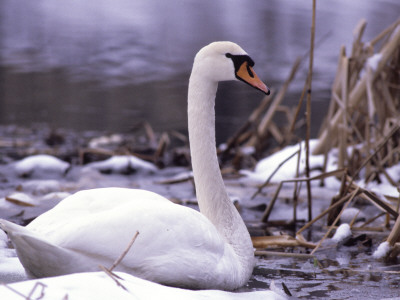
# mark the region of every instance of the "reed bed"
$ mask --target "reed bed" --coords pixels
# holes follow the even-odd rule
[[[352,202],[362,200],[373,203],[377,208],[377,213],[359,227],[354,227],[355,217],[350,225],[354,231],[380,231],[387,232],[387,240],[392,248],[388,256],[394,257],[400,253],[400,237],[399,198],[376,194],[356,184],[361,179],[367,184],[372,181],[381,182],[382,177],[399,190],[399,182],[388,173],[386,168],[400,164],[400,20],[396,21],[369,42],[363,42],[362,38],[367,24],[366,20],[361,20],[353,31],[354,39],[351,52],[347,55],[345,46],[341,46],[336,74],[331,91],[331,98],[328,113],[319,133],[317,146],[313,149],[313,154],[324,154],[326,167],[329,152],[334,148],[338,148],[338,171],[325,172],[311,179],[308,172],[305,177],[285,180],[280,183],[262,218],[262,222],[268,222],[269,215],[284,184],[289,182],[296,183],[293,200],[294,212],[294,221],[296,223],[297,183],[306,181],[308,189],[312,180],[322,180],[330,176],[342,177],[342,184],[337,196],[333,198],[329,207],[315,218],[311,218],[311,207],[309,201],[309,221],[296,234],[296,238],[291,246],[304,247],[304,243],[294,242],[298,240],[304,240],[302,233],[320,219],[326,216],[329,227],[326,233],[318,243],[313,245],[312,256],[319,249],[322,243],[336,227],[342,213]],[[297,110],[288,115],[288,123],[292,125],[280,130],[273,124],[273,117],[278,111],[286,91],[297,70],[300,63],[298,58],[293,67],[290,75],[274,99],[270,100],[271,104],[264,114],[260,112],[265,109],[266,98],[243,128],[228,143],[227,151],[239,145],[253,146],[258,152],[265,151],[265,140],[268,135],[281,145],[286,145],[298,139],[293,133],[303,97],[307,91],[311,92],[309,74]],[[386,221],[382,228],[370,227],[371,223],[386,214]],[[307,104],[306,123],[308,132],[310,124],[310,111]],[[261,191],[269,182],[269,177],[264,184],[260,186],[253,197]],[[283,240],[280,246],[288,246],[287,241]],[[257,239],[256,245],[261,245],[261,239]],[[268,245],[268,239],[264,239],[264,245]],[[307,133],[306,143],[310,138]],[[284,162],[277,168],[284,167]],[[270,245],[276,244],[277,240]]]

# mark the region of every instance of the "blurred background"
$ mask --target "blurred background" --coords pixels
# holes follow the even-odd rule
[[[43,0],[0,0],[0,125],[33,126],[41,123],[52,128],[63,128],[81,131],[90,130],[128,132],[139,122],[145,120],[157,131],[174,129],[186,133],[186,98],[188,81],[194,56],[201,47],[215,40],[230,40],[242,46],[256,62],[255,71],[272,89],[278,89],[287,76],[297,56],[305,54],[309,51],[312,1],[273,0],[265,1],[231,0],[168,0],[135,1],[131,0],[77,0],[65,1]],[[325,0],[317,2],[316,42],[313,83],[313,130],[314,136],[329,104],[331,82],[335,74],[340,47],[343,43],[351,52],[352,31],[362,17],[369,21],[363,38],[367,41],[396,20],[400,14],[400,2],[396,0]],[[263,97],[259,92],[236,82],[221,83],[217,97],[217,140],[221,143],[238,129]],[[305,60],[285,100],[286,104],[296,105],[307,73],[309,63]]]

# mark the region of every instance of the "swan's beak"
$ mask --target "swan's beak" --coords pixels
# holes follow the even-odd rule
[[[247,61],[244,61],[236,73],[236,77],[241,80],[245,82],[255,88],[258,89],[268,95],[270,94],[270,91],[268,87],[262,82],[254,71],[251,66],[249,66]]]

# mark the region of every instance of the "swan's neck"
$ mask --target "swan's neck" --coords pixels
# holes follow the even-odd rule
[[[227,194],[220,170],[218,160],[216,153],[215,130],[215,99],[218,82],[211,82],[205,78],[198,76],[193,70],[189,83],[188,106],[188,118],[189,138],[195,184],[197,197],[200,210],[214,225],[220,233],[233,248],[245,268],[252,270],[254,255],[252,243],[247,229],[241,217],[229,198]]]

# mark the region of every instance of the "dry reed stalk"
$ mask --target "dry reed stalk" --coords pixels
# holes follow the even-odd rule
[[[309,178],[300,178],[288,180],[285,180],[280,182],[276,191],[273,198],[271,200],[269,204],[264,212],[262,217],[261,220],[263,222],[267,222],[273,207],[276,201],[280,191],[284,183],[295,182],[300,182],[318,180],[332,176],[335,176],[339,174],[342,174],[344,170],[336,170],[334,171],[333,171],[322,174]]]
[[[393,127],[389,133],[385,136],[383,138],[377,145],[374,150],[363,162],[358,168],[353,175],[348,186],[349,187],[351,186],[354,181],[354,178],[359,175],[360,172],[365,166],[386,144],[400,128],[400,125],[397,125]]]
[[[370,45],[373,46],[383,39],[384,38],[388,36],[389,34],[390,33],[394,31],[396,27],[400,25],[400,19],[399,19],[396,21],[391,25],[385,29],[369,42]]]
[[[85,154],[92,154],[99,155],[110,156],[110,157],[116,154],[114,151],[111,151],[103,149],[84,148],[80,148],[82,149],[79,149],[79,162],[82,166],[84,163],[84,158]]]
[[[362,228],[367,226],[365,225],[368,225],[384,215],[385,215],[386,212],[381,212],[381,213],[366,221],[360,226]]]
[[[323,237],[318,243],[311,253],[312,256],[317,250],[318,250],[322,243],[327,237],[332,230],[333,228],[339,220],[341,215],[354,198],[356,196],[359,194],[359,189],[356,189],[351,195],[351,196],[347,202],[344,205],[341,211],[337,216],[335,220]]]
[[[298,239],[288,235],[280,235],[278,236],[259,236],[251,237],[252,241],[254,247],[259,249],[262,248],[267,248],[272,246],[287,247],[297,247],[299,246],[312,249],[315,248],[316,245],[307,241],[303,239]]]
[[[379,226],[377,227],[352,227],[351,229],[352,231],[356,231],[362,233],[372,233],[370,232],[377,233],[382,233],[387,230],[383,228],[385,227]],[[340,226],[336,226],[333,228],[337,228]]]
[[[170,143],[170,139],[168,134],[164,132],[161,136],[158,142],[158,145],[154,154],[153,162],[156,163],[163,157],[165,152],[167,148]]]
[[[283,100],[289,86],[296,74],[301,62],[301,57],[297,57],[297,58],[290,72],[289,77],[285,81],[282,87],[274,98],[268,110],[260,122],[257,127],[256,134],[252,136],[252,137],[247,143],[248,146],[256,146],[260,140],[265,136],[268,131],[269,126],[279,106]]]
[[[350,228],[352,228],[357,219],[357,218],[361,211],[358,211],[354,216],[350,222],[349,224]]]
[[[113,265],[108,269],[111,273],[115,267],[120,263],[129,251],[131,248],[136,239],[139,234],[139,231],[136,231],[136,232],[132,239],[129,243],[127,247],[121,254],[113,264]]]
[[[263,184],[259,186],[257,190],[251,197],[251,199],[254,199],[262,190],[265,186],[267,186],[272,178],[281,167],[288,161],[297,154],[301,153],[300,152],[300,149],[292,154],[280,163],[271,174]]]
[[[153,148],[156,148],[157,146],[156,136],[154,131],[152,127],[148,122],[144,121],[142,127],[143,125],[144,130],[150,146]]]
[[[395,243],[390,252],[389,253],[389,259],[396,259],[397,257],[400,253],[400,243]],[[400,274],[400,271],[397,273]]]
[[[374,204],[379,208],[383,210],[388,214],[390,214],[393,218],[397,218],[399,214],[395,211],[396,210],[389,205],[391,204],[388,204],[379,198],[371,192],[363,189],[362,191],[363,193],[359,196],[361,197],[367,200],[368,200]]]
[[[305,168],[306,177],[309,178],[310,176],[310,164],[309,160],[310,156],[310,150],[309,141],[311,137],[311,103],[312,81],[313,67],[314,51],[315,29],[316,2],[316,0],[313,0],[312,7],[312,24],[311,28],[310,49],[309,68],[307,81],[308,83],[306,113],[306,138],[305,143],[306,147]],[[308,220],[311,221],[312,217],[312,200],[311,181],[306,181],[307,191],[308,215]]]
[[[272,90],[270,96],[264,96],[264,97],[259,105],[251,114],[245,123],[241,127],[232,137],[228,139],[226,149],[222,153],[223,156],[227,155],[231,149],[243,143],[249,139],[254,134],[253,127],[255,127],[261,116],[264,112],[271,101],[274,93]]]
[[[357,190],[361,191],[360,192],[360,197],[371,202],[378,207],[383,210],[387,213],[391,215],[396,219],[399,215],[394,208],[391,207],[391,205],[380,199],[373,193],[367,190],[362,188],[351,181],[352,179],[347,178],[350,182],[352,184],[348,186],[348,190],[352,191]]]
[[[347,124],[348,106],[348,84],[349,62],[347,56],[342,56],[341,67],[342,72],[341,81],[341,98],[344,111],[342,123],[342,127],[340,129],[339,155],[338,166],[340,168],[345,168],[345,161],[347,161],[347,152],[348,128]]]
[[[28,295],[25,295],[19,291],[15,289],[7,284],[5,284],[1,283],[0,286],[1,285],[10,290],[17,295],[20,296],[26,300],[33,300],[33,298],[32,297],[39,287],[40,289],[40,295],[35,296],[35,299],[42,299],[45,295],[45,288],[48,286],[41,282],[35,282],[35,283],[31,290],[30,290]]]
[[[114,280],[116,284],[125,290],[127,290],[127,288],[118,280],[122,280],[123,279],[113,272],[113,270],[123,259],[129,251],[131,248],[136,239],[139,234],[139,231],[136,231],[135,235],[133,237],[126,248],[117,259],[110,268],[107,268],[99,264],[99,268],[107,274],[110,278]]]
[[[390,37],[379,53],[381,56],[378,64],[372,75],[368,76],[367,72],[359,79],[355,80],[354,77],[358,79],[360,66],[356,66],[355,69],[351,75],[349,88],[350,88],[348,103],[351,109],[356,109],[360,103],[365,98],[368,81],[373,81],[380,76],[381,72],[397,50],[400,44],[400,30],[394,29],[387,34],[391,34]],[[314,154],[321,154],[325,148],[324,146],[328,141],[332,135],[337,135],[338,125],[343,116],[344,110],[338,109],[329,121],[330,125],[323,130],[319,138],[318,144],[314,150]],[[360,53],[360,45],[353,50],[353,54]],[[368,55],[369,49],[365,49],[366,55]],[[361,43],[355,43],[355,45],[359,45]],[[327,128],[330,128],[329,132]]]
[[[300,192],[300,186],[298,189],[298,182],[296,182],[294,183],[293,196],[293,222],[296,223],[297,221],[297,212],[298,196]],[[301,142],[299,145],[300,148],[298,152],[297,162],[296,169],[295,177],[298,178],[299,176],[300,163],[301,153]]]
[[[310,221],[297,231],[296,236],[300,234],[305,230],[309,228],[310,226],[330,212],[330,211],[335,209],[349,200],[352,195],[353,194],[348,194],[340,199],[336,202],[330,205],[329,208],[328,208],[322,212],[316,217],[312,220]]]
[[[290,253],[284,252],[270,251],[260,250],[256,250],[255,253],[256,256],[276,256],[287,257],[298,258],[302,258],[306,259],[315,258],[315,256],[313,255],[302,253]]]
[[[105,266],[99,265],[100,269],[112,279],[117,285],[118,286],[127,291],[127,288],[119,281],[123,279],[115,273],[104,267]]]

